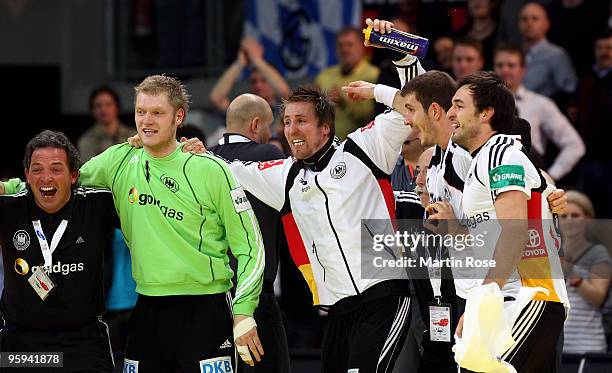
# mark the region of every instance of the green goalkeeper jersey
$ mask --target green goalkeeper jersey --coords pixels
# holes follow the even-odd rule
[[[261,290],[264,265],[264,249],[257,221],[243,190],[224,163],[213,156],[184,153],[180,147],[166,157],[156,158],[125,143],[112,147],[84,164],[80,170],[79,184],[86,186],[109,188],[113,193],[115,206],[121,221],[121,227],[132,256],[132,270],[138,293],[149,296],[214,294],[228,291],[232,286],[233,272],[230,268],[227,250],[231,249],[238,262],[237,284],[233,305],[233,313],[252,316]],[[17,182],[5,183],[6,194],[17,192]]]

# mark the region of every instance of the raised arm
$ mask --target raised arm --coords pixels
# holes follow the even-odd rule
[[[209,98],[215,107],[221,112],[225,112],[230,103],[229,94],[247,63],[245,52],[241,48],[238,52],[236,59],[225,71],[213,87],[210,93]]]
[[[254,38],[247,37],[242,40],[241,46],[250,61],[259,72],[263,75],[267,82],[271,85],[275,92],[279,97],[286,98],[290,92],[289,86],[285,80],[277,70],[264,59],[264,50],[260,43]]]

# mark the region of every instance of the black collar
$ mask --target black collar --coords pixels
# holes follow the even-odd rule
[[[338,141],[333,135],[321,149],[320,149],[313,155],[307,159],[299,161],[301,168],[307,168],[315,172],[319,172],[323,170],[328,164],[335,151]]]
[[[233,143],[245,143],[252,142],[252,140],[245,136],[241,134],[233,133],[224,133],[222,137],[217,144],[222,145]]]

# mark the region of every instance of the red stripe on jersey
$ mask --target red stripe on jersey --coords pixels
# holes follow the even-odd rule
[[[531,197],[528,201],[528,219],[532,219],[541,220],[542,218],[542,194],[538,192],[533,192],[532,190]]]
[[[282,217],[283,224],[288,244],[292,258],[295,263],[298,267],[305,264],[310,264],[310,263],[304,244],[303,240],[298,229],[295,221],[291,212]]]
[[[366,125],[361,128],[360,127],[360,132],[363,132],[367,130],[372,128],[375,124],[375,121],[373,120],[368,124]]]
[[[397,225],[395,211],[395,201],[392,187],[390,181],[387,179],[378,179],[378,183],[384,198],[394,229],[397,229]]]
[[[261,171],[274,166],[278,165],[283,164],[285,160],[283,159],[279,159],[277,160],[273,160],[261,162],[258,163],[258,169]]]
[[[525,249],[522,255],[523,259],[543,257],[547,257],[548,255],[546,248],[546,243],[542,225],[542,193],[532,191],[531,197],[528,201],[528,232],[529,240]]]

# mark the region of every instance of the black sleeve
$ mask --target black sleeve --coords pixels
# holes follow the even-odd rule
[[[261,144],[259,151],[259,158],[258,156],[259,161],[267,161],[287,158],[280,149],[275,146],[271,144]]]
[[[419,220],[423,218],[424,214],[424,209],[417,194],[413,192],[400,192],[396,197],[396,219],[415,219]]]

